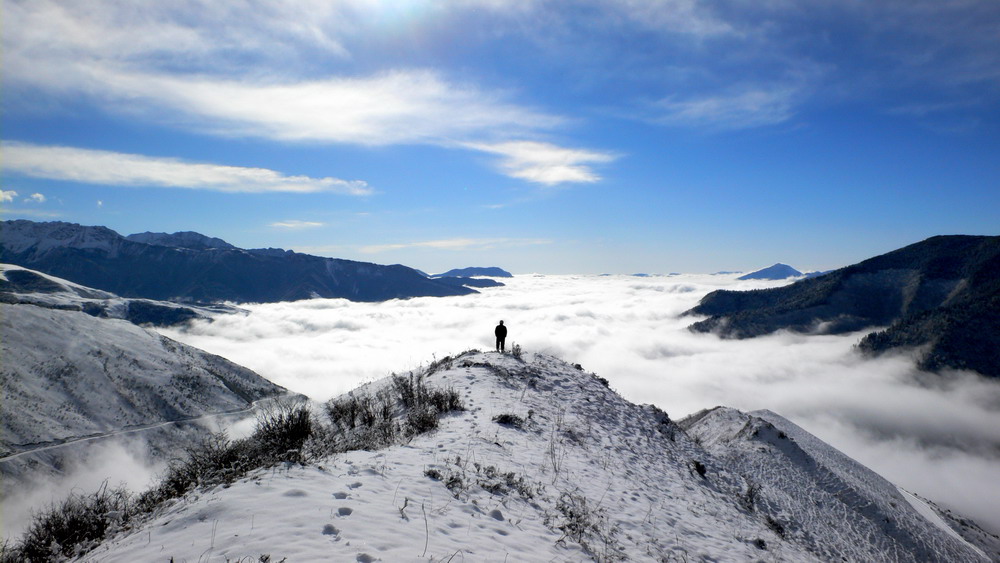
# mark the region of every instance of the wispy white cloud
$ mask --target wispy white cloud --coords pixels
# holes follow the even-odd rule
[[[318,52],[339,58],[349,57],[339,37],[356,33],[351,22],[372,26],[382,8],[361,2],[288,2],[253,10],[192,0],[185,8],[154,7],[139,14],[99,0],[85,8],[42,1],[13,3],[5,13],[5,78],[8,87],[37,89],[54,96],[84,96],[111,111],[120,111],[214,134],[283,140],[381,145],[404,143],[439,143],[514,135],[548,129],[563,124],[564,118],[508,101],[506,93],[452,80],[429,68],[406,68],[366,74],[338,75],[310,71],[309,62]]]
[[[37,90],[49,96],[79,99],[80,95],[106,109],[209,134],[285,141],[371,145],[426,144],[454,147],[467,142],[491,143],[504,139],[533,137],[559,127],[567,121],[564,117],[512,101],[510,92],[455,80],[432,68],[397,68],[379,72],[333,75],[309,65],[317,54],[342,60],[351,56],[342,38],[358,34],[356,27],[380,26],[394,11],[379,4],[352,1],[327,3],[307,0],[260,8],[261,13],[195,0],[189,0],[183,8],[158,6],[138,13],[123,10],[116,4],[99,0],[85,8],[44,1],[13,2],[5,16],[12,33],[4,35],[6,83],[29,101]],[[533,182],[596,181],[596,175],[578,166],[556,167],[520,165],[513,175]],[[443,12],[467,9],[456,4]]]
[[[325,226],[325,223],[299,220],[286,220],[270,223],[268,226],[273,228],[297,230],[302,229],[316,228]]]
[[[372,254],[403,249],[418,248],[429,248],[433,249],[462,251],[467,250],[485,250],[504,247],[528,246],[550,244],[551,240],[543,239],[493,238],[454,238],[438,240],[365,246],[359,249],[361,253]]]
[[[29,197],[24,200],[27,203],[43,203],[46,201],[46,197],[43,194],[35,192]]]
[[[653,106],[653,120],[662,124],[717,129],[740,129],[779,124],[792,118],[795,113],[797,90],[791,87],[778,87],[774,88],[754,87],[730,94],[710,95],[679,100],[674,97],[663,98]]]
[[[699,37],[710,37],[730,35],[737,32],[730,23],[712,13],[709,3],[698,0],[669,0],[657,2],[649,2],[645,0],[613,0],[601,3],[608,7],[619,17],[628,18],[632,24],[645,29]]]
[[[453,82],[430,70],[398,70],[365,77],[341,77],[316,80],[280,82],[132,73],[103,68],[99,74],[101,84],[115,97],[142,101],[149,107],[167,110],[174,121],[179,113],[187,117],[187,125],[221,135],[258,137],[291,141],[311,141],[376,145],[411,143],[447,144],[455,140],[519,134],[555,127],[563,122],[562,118],[503,101],[500,94]]]
[[[8,69],[19,79],[57,87],[57,78],[53,71],[86,68],[96,63],[119,67],[179,69],[197,69],[228,74],[267,65],[278,70],[305,64],[308,56],[324,61],[346,59],[351,57],[341,38],[354,32],[352,16],[365,2],[302,0],[257,5],[251,11],[244,4],[201,0],[182,0],[145,5],[139,10],[112,0],[92,0],[84,4],[46,0],[13,0],[4,3],[5,28],[3,41],[6,62],[15,65]],[[41,63],[34,76],[28,76],[32,59]],[[71,82],[81,76],[72,71],[65,77]],[[237,60],[245,64],[233,64]]]
[[[592,170],[591,165],[611,162],[617,158],[615,154],[590,150],[566,148],[547,143],[528,141],[513,141],[497,143],[469,143],[468,147],[480,151],[501,156],[499,168],[508,176],[550,186],[563,183],[596,182],[602,179]]]
[[[192,163],[177,159],[59,146],[45,146],[16,142],[3,142],[2,149],[5,172],[41,178],[107,185],[164,187],[209,190],[228,192],[294,192],[298,193],[329,192],[358,196],[370,194],[372,190],[364,181],[348,181],[332,177],[316,178],[305,176],[287,176],[274,170],[203,163]]]
[[[13,190],[0,190],[0,202],[8,203],[13,202],[14,198],[18,196],[18,192]]]
[[[59,218],[64,216],[64,214],[60,212],[38,208],[23,208],[9,209],[4,209],[4,214],[17,217],[27,217],[47,219]]]

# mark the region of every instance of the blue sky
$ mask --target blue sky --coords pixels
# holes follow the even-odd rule
[[[573,2],[474,0],[435,3],[406,1],[162,2],[3,0],[2,205],[4,219],[61,220],[109,227],[121,233],[194,230],[245,247],[275,247],[379,263],[403,263],[432,273],[472,265],[497,265],[518,273],[611,273],[748,270],[783,261],[804,270],[843,266],[937,234],[1000,234],[1000,3],[992,0],[821,1],[584,0]]]

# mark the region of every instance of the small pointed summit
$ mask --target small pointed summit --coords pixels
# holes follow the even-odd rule
[[[771,266],[745,275],[738,278],[740,280],[779,280],[794,277],[802,276],[803,273],[788,265],[780,263],[777,263]]]

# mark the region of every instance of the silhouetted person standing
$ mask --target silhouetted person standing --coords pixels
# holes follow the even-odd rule
[[[496,343],[496,347],[497,351],[503,352],[505,347],[505,340],[507,333],[507,329],[504,325],[502,319],[498,325],[495,329]]]

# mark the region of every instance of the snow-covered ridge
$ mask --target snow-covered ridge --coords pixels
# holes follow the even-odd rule
[[[53,248],[72,246],[77,248],[102,250],[114,255],[123,237],[112,230],[104,227],[94,227],[81,230],[78,225],[63,222],[41,223],[24,220],[7,221],[3,233],[3,245],[13,252],[22,252],[34,247],[36,252],[42,253]]]
[[[857,560],[926,561],[950,561],[973,560],[969,552],[983,553],[965,540],[959,542],[963,549],[953,541],[960,535],[950,528],[942,535],[941,518],[930,519],[913,509],[912,502],[892,483],[775,413],[766,410],[749,413],[720,407],[692,415],[678,423],[731,470],[740,474],[754,490],[753,501],[758,510],[781,522],[785,538],[794,538],[825,560],[834,560],[844,556],[837,544],[854,544]],[[989,536],[980,530],[966,529],[971,536]]]
[[[466,410],[442,417],[439,429],[386,449],[342,453],[308,466],[287,466],[259,471],[248,479],[195,494],[165,508],[143,527],[125,532],[81,559],[88,561],[196,560],[223,561],[264,554],[293,561],[401,561],[420,560],[531,561],[699,561],[831,561],[980,561],[1000,558],[1000,540],[969,526],[957,529],[961,540],[921,514],[886,481],[776,414],[715,409],[675,424],[659,408],[630,404],[607,387],[607,381],[550,356],[536,355],[524,358],[475,351],[437,362],[415,374],[428,386],[458,391]],[[360,387],[353,395],[374,394],[394,382],[389,378]]]
[[[241,409],[260,398],[283,393],[283,389],[253,373],[224,359],[187,346],[122,320],[97,318],[81,312],[52,309],[28,305],[2,304],[0,308],[0,327],[4,336],[0,344],[3,360],[0,372],[4,385],[4,408],[0,415],[4,452],[9,453],[30,449],[32,445],[108,432],[128,427]]]
[[[217,237],[211,237],[190,231],[178,232],[170,234],[166,233],[156,233],[148,231],[129,235],[125,238],[132,241],[161,246],[176,247],[199,249],[211,248],[236,249],[237,247]]]
[[[94,316],[127,320],[136,324],[150,324],[158,326],[174,325],[198,318],[209,318],[214,312],[238,312],[237,308],[227,305],[202,306],[194,305],[182,305],[171,302],[145,299],[123,298],[110,292],[95,289],[37,271],[10,264],[0,264],[0,302],[14,304],[29,304],[49,308],[72,311],[81,311]]]

